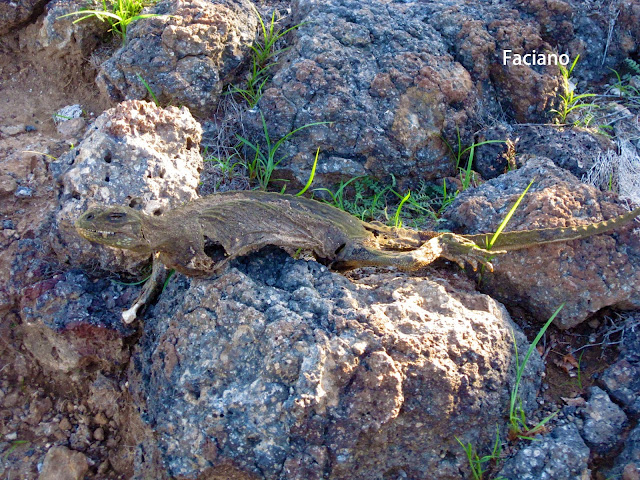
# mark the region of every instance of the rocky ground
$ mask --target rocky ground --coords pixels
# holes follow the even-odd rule
[[[401,190],[463,185],[447,145],[510,139],[476,148],[473,183],[443,212],[436,227],[467,233],[494,231],[520,193],[534,181],[508,229],[584,224],[621,215],[628,201],[638,201],[639,91],[638,52],[640,8],[638,1],[373,2],[345,0],[254,3],[266,21],[277,8],[283,28],[300,25],[284,38],[255,108],[238,96],[224,95],[230,85],[246,85],[260,26],[250,0],[162,0],[148,11],[160,15],[131,24],[125,45],[95,19],[76,24],[58,17],[77,9],[77,1],[21,1],[0,4],[0,273],[0,477],[10,479],[154,478],[215,479],[460,479],[475,478],[460,442],[488,455],[500,432],[501,453],[483,465],[485,479],[640,479],[639,412],[640,237],[636,223],[605,236],[518,251],[495,259],[493,273],[466,271],[443,261],[411,275],[391,269],[361,269],[343,276],[314,261],[271,248],[237,260],[214,279],[194,279],[174,274],[158,299],[132,326],[121,323],[121,312],[134,301],[149,264],[147,256],[96,246],[78,237],[71,223],[88,207],[98,204],[128,205],[154,216],[214,190],[256,186],[247,169],[209,160],[236,152],[235,133],[265,147],[265,130],[273,142],[308,123],[276,152],[284,159],[274,177],[287,180],[287,192],[299,189],[310,175],[317,148],[321,149],[313,187],[335,188],[335,183],[366,174]],[[579,92],[594,91],[596,107],[583,107],[552,126],[564,82],[556,66],[502,65],[500,52],[507,48],[517,52],[548,51],[582,56],[571,78]],[[564,302],[565,306],[530,357],[518,390],[529,428],[550,414],[554,416],[530,441],[508,434],[508,412],[518,364],[547,318]],[[630,74],[617,83],[609,68]],[[152,103],[141,76],[162,106]]]

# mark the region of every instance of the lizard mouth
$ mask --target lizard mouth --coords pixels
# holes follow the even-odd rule
[[[92,229],[84,228],[78,228],[79,232],[88,236],[97,237],[99,236],[103,238],[107,238],[111,236],[117,235],[117,233],[112,231],[104,231]]]

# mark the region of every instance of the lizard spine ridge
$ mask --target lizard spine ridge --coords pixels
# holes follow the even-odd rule
[[[640,215],[640,206],[620,216],[607,220],[595,223],[566,227],[558,227],[507,232],[501,233],[492,247],[492,249],[511,251],[549,243],[564,242],[588,237],[606,232],[628,224]],[[463,235],[463,237],[483,247],[488,244],[494,234]]]

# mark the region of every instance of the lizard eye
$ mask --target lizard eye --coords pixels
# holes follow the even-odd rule
[[[92,220],[94,219],[94,215],[95,214],[91,213],[85,216],[86,220]]]

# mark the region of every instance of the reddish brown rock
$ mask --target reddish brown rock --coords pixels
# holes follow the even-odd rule
[[[637,222],[609,233],[574,241],[523,249],[496,257],[493,261],[495,272],[483,272],[481,289],[506,304],[521,307],[532,313],[541,322],[546,321],[561,304],[566,304],[554,322],[562,329],[578,325],[592,314],[605,307],[624,308],[638,308],[640,304],[640,236],[637,229]],[[488,182],[476,189],[466,191],[458,197],[446,215],[467,233],[493,232],[531,180],[535,180],[506,230],[518,230],[587,224],[612,218],[626,211],[615,198],[581,182],[568,172],[554,165],[550,160],[540,157],[530,159],[523,167]]]

